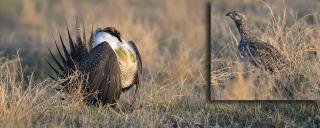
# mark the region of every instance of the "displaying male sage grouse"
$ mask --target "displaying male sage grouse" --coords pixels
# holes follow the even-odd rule
[[[50,66],[56,74],[56,78],[49,74],[50,77],[57,81],[63,79],[62,85],[68,93],[68,86],[72,84],[73,81],[69,78],[72,73],[79,71],[81,76],[85,76],[86,80],[83,84],[83,89],[86,94],[91,94],[84,99],[90,104],[95,104],[99,103],[106,104],[115,104],[119,98],[121,93],[126,91],[135,85],[136,87],[136,96],[140,83],[140,78],[142,71],[142,64],[140,54],[134,42],[124,40],[119,32],[114,27],[98,28],[94,35],[91,31],[91,36],[88,42],[86,42],[85,32],[83,32],[83,39],[81,39],[80,33],[80,29],[77,24],[76,38],[76,42],[73,41],[70,35],[69,28],[68,31],[70,49],[68,51],[60,34],[60,39],[62,47],[63,55],[56,42],[55,43],[61,62],[53,55],[50,49],[49,50],[54,61],[60,70],[57,70],[53,65],[49,63]]]
[[[248,61],[254,65],[262,69],[269,71],[273,73],[277,72],[283,69],[287,66],[288,66],[288,62],[287,58],[283,55],[274,47],[270,44],[263,41],[259,39],[253,34],[250,32],[245,15],[238,11],[232,11],[226,14],[226,16],[228,16],[235,22],[241,37],[240,43],[238,47],[238,52],[241,59],[245,61]]]

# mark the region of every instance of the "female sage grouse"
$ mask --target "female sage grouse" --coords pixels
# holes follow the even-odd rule
[[[95,104],[99,103],[106,104],[115,104],[119,98],[121,93],[126,91],[135,85],[136,87],[136,96],[140,83],[140,78],[142,71],[142,64],[140,54],[134,42],[124,40],[119,32],[113,27],[108,27],[102,29],[98,28],[94,35],[91,31],[91,36],[88,42],[86,42],[85,32],[83,32],[83,39],[81,39],[80,33],[80,29],[77,24],[76,38],[76,42],[73,41],[70,35],[69,29],[67,29],[68,32],[70,48],[68,52],[60,34],[60,39],[63,51],[63,55],[55,42],[55,43],[61,62],[55,57],[49,49],[52,57],[59,69],[59,71],[49,63],[50,66],[56,74],[57,77],[49,76],[55,80],[64,79],[63,86],[68,92],[68,85],[72,84],[71,78],[68,77],[76,71],[80,71],[80,74],[86,78],[83,87],[84,92],[88,94],[96,94],[92,95],[86,96],[86,101],[90,104]]]
[[[283,69],[287,66],[288,66],[288,62],[287,58],[283,55],[274,47],[268,43],[265,42],[255,37],[250,31],[247,24],[247,20],[244,14],[243,14],[238,11],[232,11],[226,14],[226,16],[228,16],[235,22],[241,37],[240,43],[238,47],[239,53],[240,58],[243,60],[248,61],[254,65],[262,69],[272,72],[272,73],[277,72]]]

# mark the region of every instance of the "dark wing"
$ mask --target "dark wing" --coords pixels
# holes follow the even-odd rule
[[[134,51],[136,55],[137,59],[137,72],[135,73],[135,77],[133,82],[132,83],[132,84],[127,87],[122,89],[122,92],[124,92],[128,90],[135,85],[136,85],[136,93],[138,93],[138,91],[140,84],[142,72],[142,64],[141,57],[139,51],[137,47],[133,41],[128,41],[129,44]]]
[[[93,99],[89,99],[89,103],[91,101],[94,105],[96,102],[96,98],[104,104],[110,104],[117,103],[115,102],[119,99],[121,92],[121,84],[120,69],[116,55],[112,49],[107,42],[104,42],[90,50],[85,59],[81,64],[80,68],[81,72],[88,75],[88,86],[89,93],[97,93],[96,97],[93,98]]]
[[[262,41],[260,40],[252,40],[254,41],[247,42],[247,50],[250,52],[248,53],[253,63],[258,66],[261,66],[267,70],[273,72],[281,70],[287,65],[288,65],[288,61],[286,57],[280,53],[277,49],[270,44]]]

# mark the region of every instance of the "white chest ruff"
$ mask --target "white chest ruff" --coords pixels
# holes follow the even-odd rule
[[[121,78],[122,88],[129,87],[127,86],[131,85],[135,78],[135,74],[137,71],[137,64],[135,63],[129,63],[119,62],[120,66],[121,74]]]
[[[107,42],[111,47],[113,49],[115,49],[118,45],[120,42],[117,38],[109,34],[102,32],[97,32],[95,36],[94,42],[93,43],[93,47],[94,47],[98,45],[103,42]]]
[[[134,62],[130,61],[123,61],[119,56],[116,51],[116,49],[120,49],[121,48],[125,49],[125,52],[126,58],[130,59],[129,51],[132,51],[130,52],[134,53],[134,51],[128,44],[125,40],[122,40],[123,43],[122,43],[115,37],[109,34],[102,32],[98,32],[95,36],[95,40],[93,44],[93,48],[94,47],[105,41],[106,42],[108,43],[116,54],[120,69],[121,73],[120,78],[121,76],[121,81],[122,89],[131,85],[135,78],[135,73],[136,73],[138,68],[137,65],[137,59],[135,54],[134,58],[135,56],[135,60]]]

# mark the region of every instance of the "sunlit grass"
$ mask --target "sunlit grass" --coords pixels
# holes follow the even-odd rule
[[[279,3],[275,5],[276,2],[272,3],[260,2],[251,2],[253,6],[258,6],[263,9],[255,13],[249,10],[256,10],[254,9],[249,9],[242,12],[246,14],[251,31],[255,33],[257,37],[269,43],[278,49],[283,55],[287,57],[290,62],[290,67],[286,70],[278,74],[273,74],[259,70],[252,65],[246,62],[242,62],[237,56],[237,47],[240,40],[238,32],[233,22],[226,17],[222,18],[217,18],[221,14],[213,15],[212,22],[216,22],[215,26],[219,28],[213,30],[212,60],[211,61],[212,69],[211,76],[212,74],[213,99],[223,99],[260,100],[314,100],[319,99],[320,70],[318,69],[320,61],[319,50],[319,42],[320,25],[319,27],[320,16],[319,11],[310,9],[302,15],[298,8],[295,9],[287,7],[287,2]]]
[[[197,113],[200,108],[205,101],[205,81],[203,75],[204,70],[202,65],[206,63],[204,52],[200,52],[205,48],[205,17],[204,2],[199,2],[195,0],[180,0],[172,2],[168,0],[158,1],[131,1],[127,0],[115,1],[59,1],[3,1],[8,6],[0,6],[0,15],[4,18],[0,21],[1,31],[0,40],[1,50],[0,54],[5,57],[1,60],[1,90],[1,112],[0,125],[8,127],[24,126],[31,127],[37,126],[58,127],[126,127],[130,126],[139,127],[171,126],[175,125],[184,126],[192,126],[199,121],[193,119],[193,114],[203,118],[202,113]],[[59,33],[67,41],[66,25],[71,29],[71,34],[75,35],[75,22],[77,18],[85,25],[86,35],[90,35],[91,28],[112,26],[117,28],[126,40],[134,40],[142,56],[143,66],[142,84],[139,93],[139,97],[133,106],[130,105],[134,91],[130,91],[122,95],[118,104],[120,109],[112,109],[107,106],[91,106],[83,102],[83,95],[80,89],[75,89],[69,93],[63,93],[55,90],[60,84],[48,78],[47,73],[53,73],[45,62],[46,58],[50,61],[48,48],[54,49],[54,40],[59,41]],[[185,109],[192,110],[192,113],[185,113]],[[183,115],[189,116],[182,119],[178,118]],[[18,49],[20,57],[18,58],[16,53]],[[74,83],[75,87],[82,84]]]

